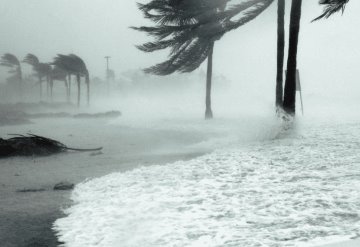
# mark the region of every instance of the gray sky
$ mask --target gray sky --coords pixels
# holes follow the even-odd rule
[[[132,69],[142,68],[161,61],[167,53],[146,54],[137,50],[134,46],[150,39],[143,34],[132,30],[128,26],[137,26],[145,23],[133,0],[0,0],[0,14],[1,18],[0,27],[0,53],[11,52],[22,58],[28,52],[36,54],[44,62],[49,61],[58,53],[75,53],[84,58],[93,75],[104,76],[104,56],[109,55],[113,56],[112,66],[117,72]],[[330,20],[313,23],[309,22],[321,12],[322,8],[317,4],[317,0],[304,0],[299,57],[299,67],[302,72],[302,78],[313,87],[322,88],[331,84],[333,88],[342,87],[340,81],[354,86],[358,84],[358,78],[360,34],[357,30],[360,23],[360,1],[352,0],[342,18],[339,14]],[[257,86],[261,86],[265,90],[272,90],[276,63],[276,4],[273,4],[264,14],[251,23],[238,30],[226,35],[221,41],[216,44],[214,69],[216,74],[223,74],[242,87],[249,84],[254,85],[253,90],[259,90]]]

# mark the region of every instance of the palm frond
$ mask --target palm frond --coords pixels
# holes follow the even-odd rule
[[[348,0],[320,0],[319,3],[319,4],[324,5],[324,9],[323,14],[313,20],[313,22],[324,18],[328,18],[334,14],[338,12],[342,12],[342,14],[345,10],[346,4],[350,1]]]
[[[5,53],[0,59],[0,65],[2,66],[9,67],[11,68],[20,66],[20,63],[18,59],[15,55],[9,53]]]
[[[81,58],[74,54],[66,55],[58,54],[54,59],[54,60],[51,65],[54,65],[70,74],[85,74],[87,70],[85,64]]]
[[[151,20],[154,24],[153,26],[132,27],[133,29],[144,32],[156,40],[137,46],[137,48],[145,52],[152,52],[165,49],[170,49],[169,58],[164,62],[146,69],[145,72],[160,75],[167,75],[176,72],[190,72],[198,68],[206,59],[214,42],[220,39],[224,34],[245,24],[254,19],[264,11],[275,0],[244,0],[233,5],[232,0],[152,0],[146,4],[138,4],[139,9],[147,19]],[[239,19],[233,20],[238,14],[242,14]]]
[[[27,54],[23,60],[23,62],[28,64],[32,66],[33,66],[33,68],[37,66],[40,62],[37,56],[36,56],[32,54]]]
[[[72,148],[68,147],[62,143],[52,139],[32,134],[25,135],[16,135],[9,139],[0,139],[0,158],[5,158],[15,156],[46,156],[63,152],[70,151],[98,151],[103,148],[87,149],[80,149]]]

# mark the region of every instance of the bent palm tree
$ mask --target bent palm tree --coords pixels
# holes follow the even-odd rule
[[[144,16],[154,22],[156,26],[133,28],[136,30],[143,31],[156,38],[155,42],[149,42],[137,47],[141,50],[147,52],[152,52],[169,48],[171,49],[169,59],[164,62],[151,67],[145,70],[145,72],[159,75],[168,75],[177,72],[191,72],[198,68],[208,58],[207,80],[206,87],[206,109],[205,118],[212,118],[211,103],[211,85],[214,43],[222,37],[225,33],[241,26],[254,19],[271,4],[274,0],[252,0],[238,4],[232,5],[227,5],[229,1],[225,0],[216,1],[202,0],[153,0],[147,4],[139,4],[139,9],[143,12]],[[244,14],[238,20],[232,20],[240,13]]]
[[[3,55],[0,60],[0,65],[6,67],[10,68],[9,74],[10,73],[14,75],[20,80],[22,79],[22,73],[20,61],[18,59],[15,55],[8,53],[7,53]]]
[[[51,71],[52,69],[50,65],[46,63],[41,63],[37,57],[35,55],[31,54],[27,54],[23,61],[23,62],[28,64],[31,65],[36,76],[37,76],[40,88],[40,97],[42,98],[43,93],[41,92],[43,91],[42,87],[42,83],[45,79],[46,82],[47,88],[47,94],[49,97],[49,93],[51,89]]]
[[[22,71],[20,62],[16,56],[12,54],[8,53],[5,53],[0,59],[0,65],[5,67],[9,68],[9,71],[8,71],[11,76],[8,79],[8,81],[13,81],[17,83],[18,83],[19,89],[19,94],[21,98],[22,94],[23,88],[22,90],[23,84]]]
[[[66,101],[68,102],[70,101],[69,86],[68,81],[67,79],[68,75],[66,71],[56,66],[55,65],[52,69],[51,74],[51,96],[53,93],[53,87],[54,81],[60,81],[64,82],[66,91]]]
[[[84,76],[85,78],[85,82],[87,86],[87,105],[89,105],[90,101],[90,84],[89,73],[86,66],[84,62],[81,58],[74,54],[66,55],[58,54],[58,56],[54,58],[54,62],[52,64],[63,70],[67,72],[69,76],[74,75],[76,76],[77,82],[78,92],[77,103],[78,107],[80,106],[81,84],[81,77]]]

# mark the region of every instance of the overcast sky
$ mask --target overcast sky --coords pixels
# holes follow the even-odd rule
[[[140,13],[136,7],[136,2],[131,0],[0,0],[0,53],[11,52],[21,58],[29,52],[36,54],[42,61],[48,62],[58,53],[75,53],[84,58],[87,63],[92,75],[103,77],[105,68],[104,55],[112,55],[111,67],[118,73],[125,70],[142,68],[161,61],[164,57],[165,53],[151,54],[146,54],[137,50],[134,46],[150,39],[143,34],[128,28],[132,26],[138,26],[145,23]],[[360,0],[351,0],[344,16],[338,15],[330,20],[310,23],[311,19],[320,14],[322,9],[318,4],[318,0],[304,0],[299,57],[299,67],[302,72],[302,78],[315,87],[333,86],[333,88],[340,87],[344,83],[356,85],[360,83],[357,75],[359,68],[360,54],[359,50],[360,36],[358,29],[360,22]],[[272,89],[276,63],[276,4],[273,4],[266,12],[251,23],[227,35],[215,45],[214,69],[215,73],[224,75],[240,85],[245,84],[257,83]],[[291,1],[287,0],[288,8]]]

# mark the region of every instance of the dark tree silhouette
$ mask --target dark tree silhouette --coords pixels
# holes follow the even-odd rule
[[[282,109],[283,99],[283,77],[284,61],[285,39],[285,0],[278,0],[278,4],[277,37],[277,67],[276,88],[276,102],[277,112],[281,107]]]
[[[23,86],[23,81],[22,70],[20,62],[16,56],[12,54],[8,53],[5,53],[0,59],[0,65],[5,67],[9,68],[8,74],[9,72],[10,76],[8,79],[9,82],[14,82],[18,83],[19,93],[20,97],[22,96]]]
[[[319,3],[320,4],[325,6],[323,14],[316,18],[314,21],[319,20],[324,18],[328,18],[332,15],[338,12],[344,12],[346,5],[349,1],[350,0],[320,0]]]
[[[55,66],[52,68],[51,75],[51,84],[50,82],[51,90],[51,97],[53,94],[53,89],[54,81],[60,81],[64,82],[65,87],[66,91],[66,101],[69,102],[70,102],[70,94],[68,80],[67,81],[68,73],[64,70],[62,69],[57,66]]]
[[[38,79],[39,84],[40,88],[40,96],[42,99],[43,92],[42,85],[43,81],[45,81],[47,86],[47,96],[49,96],[51,84],[51,73],[52,69],[50,65],[46,63],[41,63],[37,57],[38,56],[36,56],[32,54],[27,54],[23,61],[24,62],[32,66],[33,70],[35,73],[35,75]]]
[[[211,85],[214,43],[222,37],[225,33],[241,26],[254,19],[271,4],[274,0],[252,0],[233,5],[229,5],[227,0],[212,1],[208,0],[153,0],[147,4],[139,4],[139,9],[143,12],[144,16],[154,22],[156,26],[150,27],[139,27],[134,29],[145,32],[154,37],[156,41],[146,43],[137,47],[141,50],[147,52],[152,52],[169,48],[171,52],[167,61],[146,69],[145,72],[160,75],[167,75],[177,72],[191,72],[198,68],[207,58],[208,60],[206,95],[206,118],[212,118],[211,101]],[[233,20],[240,13],[244,14],[240,18]]]
[[[295,104],[296,100],[296,82],[297,60],[298,44],[300,27],[302,0],[292,0],[290,19],[289,46],[287,68],[287,72],[285,84],[284,98],[283,107],[286,113],[293,116],[295,115],[296,108]]]
[[[85,64],[83,60],[75,54],[65,55],[58,54],[58,56],[54,58],[54,60],[53,65],[54,65],[63,70],[66,71],[69,76],[74,75],[76,76],[78,92],[77,101],[78,108],[80,106],[81,84],[81,77],[85,77],[85,82],[87,86],[87,105],[89,105],[90,101],[90,84],[89,73]]]
[[[61,69],[61,70],[66,72],[68,79],[68,90],[67,94],[69,95],[69,99],[71,102],[71,78],[72,76],[76,76],[77,72],[75,69],[75,64],[74,66],[73,62],[69,56],[58,54],[58,56],[54,58],[54,60],[52,64],[57,68]]]

